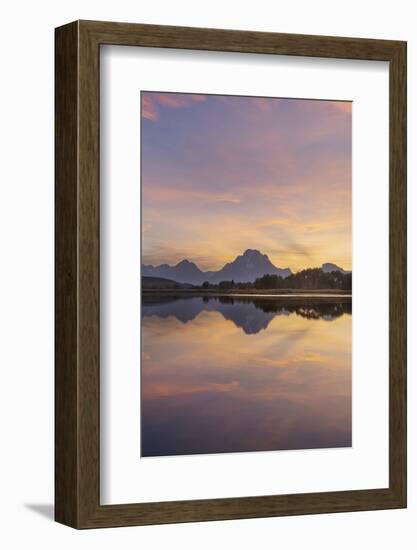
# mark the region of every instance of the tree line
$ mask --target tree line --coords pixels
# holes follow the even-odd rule
[[[212,284],[207,281],[202,284],[202,289],[217,289],[222,290],[245,289],[257,289],[261,290],[276,289],[297,289],[310,290],[331,289],[348,291],[352,291],[352,274],[348,273],[344,274],[339,271],[325,272],[319,268],[309,268],[284,278],[277,275],[268,274],[256,279],[253,283],[250,282],[244,283],[232,281],[222,281],[217,284]]]

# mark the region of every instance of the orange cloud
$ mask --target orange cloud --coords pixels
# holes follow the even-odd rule
[[[352,110],[352,102],[350,101],[333,101],[332,103],[333,107],[342,111],[350,114]]]
[[[151,120],[170,120],[169,133],[163,125],[144,125],[142,138],[147,145],[142,164],[142,207],[144,234],[142,255],[145,263],[176,263],[185,257],[205,270],[218,269],[248,248],[255,248],[268,255],[275,265],[297,270],[331,261],[347,269],[351,268],[351,101],[298,100],[170,93],[144,92],[142,96],[142,116]],[[204,101],[204,108],[192,110],[191,105]],[[148,132],[152,139],[147,143]]]
[[[242,199],[230,193],[212,193],[208,191],[191,189],[186,187],[182,188],[179,186],[166,185],[153,182],[152,184],[148,184],[143,190],[144,197],[149,200],[173,203],[182,203],[185,201],[195,201],[211,203],[223,203],[240,204]]]
[[[146,385],[146,389],[143,390],[143,398],[154,397],[180,396],[186,394],[193,394],[211,392],[231,392],[236,390],[239,386],[239,381],[233,381],[228,383],[209,383],[192,385],[190,384],[180,384],[174,382],[170,384],[158,383],[154,384],[150,383]]]
[[[155,104],[148,95],[143,94],[141,100],[141,111],[142,117],[148,119],[152,120],[156,120],[158,117],[157,109]]]

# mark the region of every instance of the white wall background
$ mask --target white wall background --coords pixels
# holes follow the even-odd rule
[[[141,3],[124,0],[76,0],[55,2],[16,0],[2,5],[0,85],[0,259],[0,364],[3,377],[0,387],[1,450],[0,455],[0,544],[7,549],[31,547],[52,549],[97,548],[169,548],[265,548],[269,547],[339,549],[358,547],[415,549],[417,542],[417,336],[417,289],[413,282],[417,280],[417,190],[415,185],[417,164],[417,14],[412,0],[385,1],[353,0],[344,3],[324,0],[288,2],[260,0],[256,2],[212,0],[208,3],[162,0]],[[409,508],[405,510],[148,527],[78,532],[52,522],[53,473],[53,227],[54,27],[79,18],[148,23],[397,39],[408,40],[409,140]]]

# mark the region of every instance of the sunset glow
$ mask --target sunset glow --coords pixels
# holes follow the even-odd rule
[[[196,263],[202,270],[217,270],[247,249],[256,249],[269,256],[274,265],[296,271],[330,262],[351,270],[351,137],[352,115],[350,102],[141,92],[142,260],[145,264],[175,264],[185,258]]]
[[[220,313],[222,305],[216,302],[211,311],[204,310],[193,318],[194,303],[184,298],[175,304],[150,302],[145,308],[143,319],[142,382],[142,456],[148,456],[334,447],[350,447],[351,440],[351,316],[345,314],[331,321],[327,319],[310,320],[294,313],[271,316],[266,327],[248,336],[243,329],[248,321],[264,320],[265,313],[250,302],[230,305],[234,310],[233,319]],[[163,307],[169,307],[178,315],[167,315]]]

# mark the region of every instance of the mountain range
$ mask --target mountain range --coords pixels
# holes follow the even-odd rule
[[[288,268],[280,268],[273,265],[267,255],[262,253],[258,250],[248,249],[243,254],[238,256],[231,262],[226,264],[218,271],[202,271],[196,264],[185,259],[173,266],[166,264],[162,264],[158,266],[146,265],[142,264],[142,276],[162,278],[181,283],[186,283],[196,285],[200,285],[206,281],[210,283],[216,284],[222,281],[249,282],[253,282],[257,279],[267,274],[277,275],[286,278],[293,272]],[[339,271],[347,274],[343,269],[334,264],[326,263],[322,267],[324,272]]]
[[[347,271],[341,268],[335,264],[331,263],[324,263],[321,268],[323,272],[328,273],[330,273],[334,271],[338,271],[345,275],[351,272],[349,271]]]

